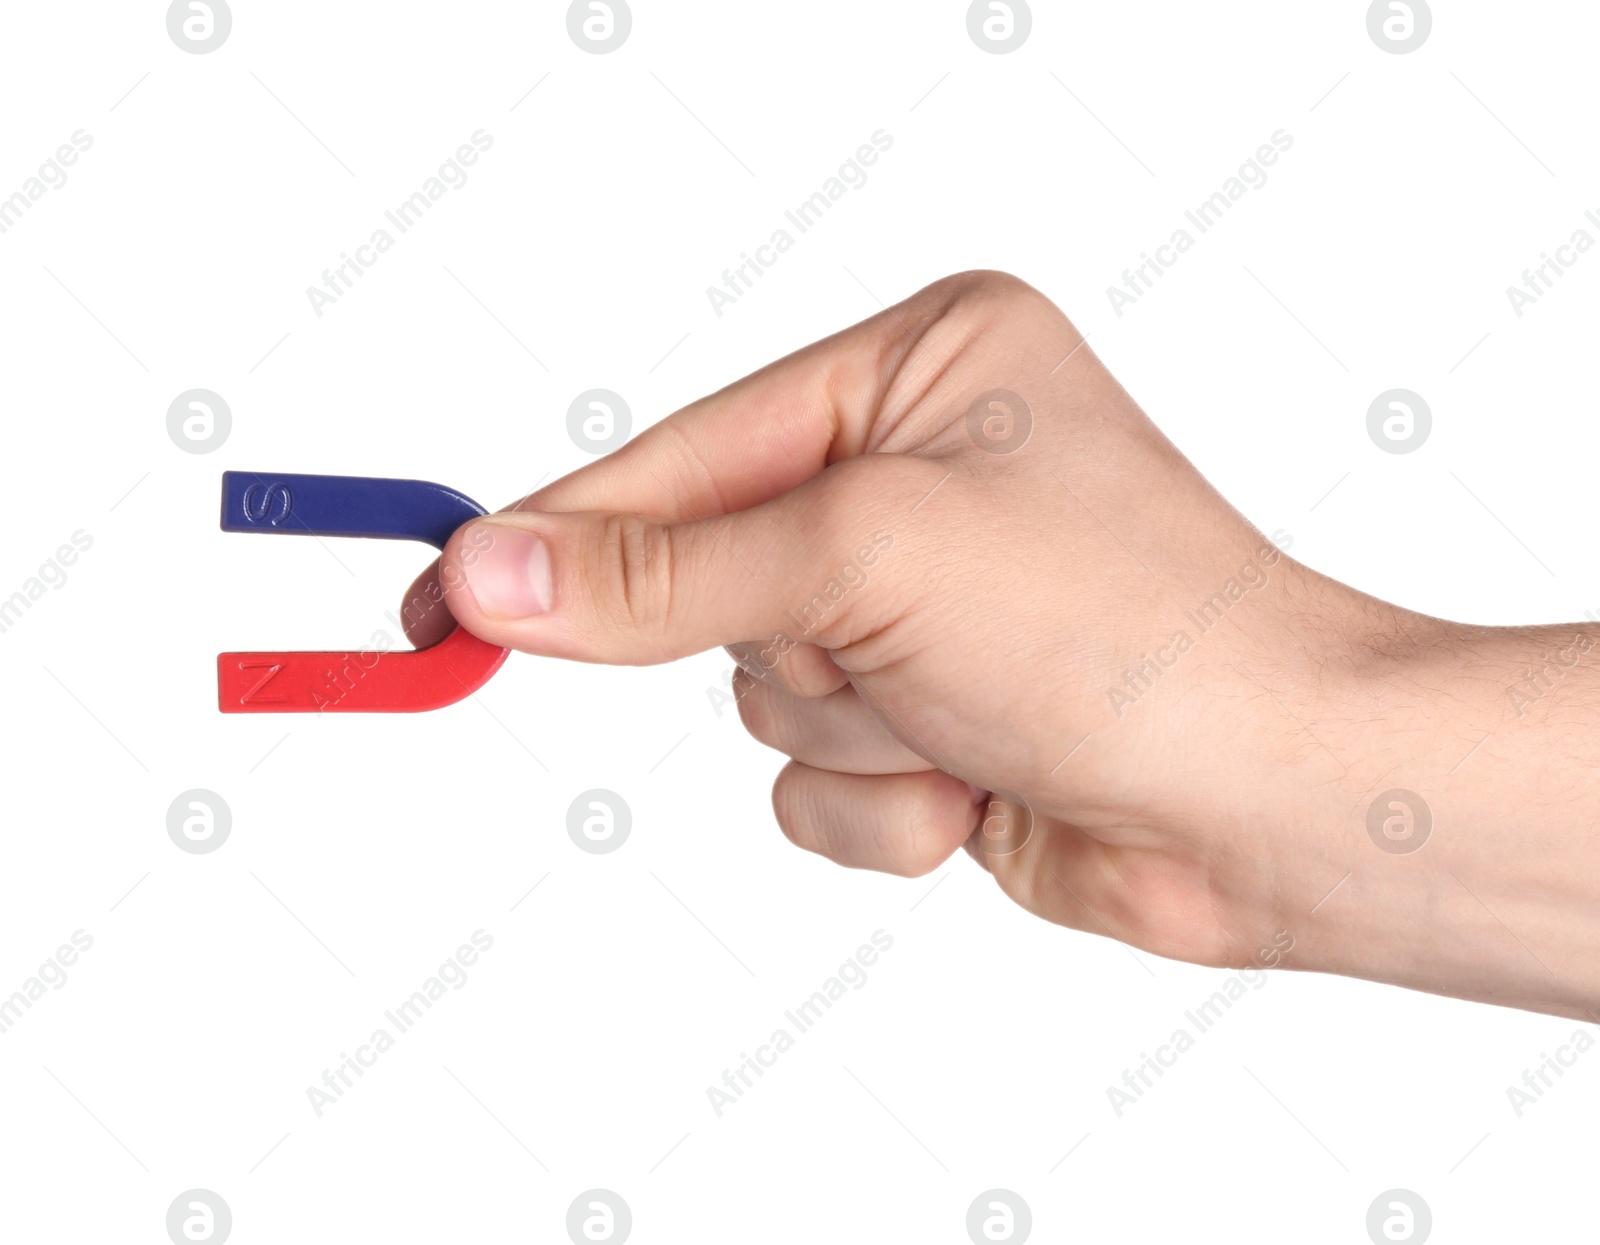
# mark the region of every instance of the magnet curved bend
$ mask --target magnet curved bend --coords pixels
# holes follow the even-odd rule
[[[440,708],[464,698],[482,686],[505,661],[509,651],[478,639],[457,625],[444,639],[426,649],[340,652],[239,652],[218,654],[218,708],[225,713],[274,712],[414,712]],[[222,480],[221,528],[226,532],[419,540],[442,551],[451,534],[463,523],[486,512],[473,499],[439,484],[415,480],[274,473],[224,472]]]

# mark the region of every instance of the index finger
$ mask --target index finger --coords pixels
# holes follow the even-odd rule
[[[672,522],[719,516],[767,501],[806,481],[833,462],[865,452],[880,399],[921,332],[939,314],[925,290],[911,300],[807,346],[666,417],[611,454],[531,494],[507,509],[631,513]]]

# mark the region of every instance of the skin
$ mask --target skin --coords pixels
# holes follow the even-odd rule
[[[436,640],[454,619],[485,640],[543,656],[621,664],[661,663],[725,644],[739,665],[734,692],[753,736],[790,757],[773,790],[776,820],[794,844],[849,866],[920,876],[964,847],[1013,901],[1047,920],[1188,962],[1231,967],[1265,964],[1350,975],[1472,999],[1600,1021],[1600,694],[1589,671],[1600,646],[1582,627],[1488,628],[1445,622],[1379,601],[1295,562],[1232,508],[1157,429],[1046,297],[1011,276],[982,272],[956,275],[675,413],[609,456],[460,531],[406,602],[414,643]],[[1005,454],[969,430],[968,409],[992,389],[1021,397],[1032,423],[1025,443]],[[1009,397],[974,419],[996,437],[1022,427]]]

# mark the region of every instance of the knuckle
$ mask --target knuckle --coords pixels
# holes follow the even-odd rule
[[[1067,317],[1044,293],[1009,273],[976,270],[949,277],[938,288],[936,317],[928,332],[929,351],[952,360],[961,355],[982,372],[994,371],[996,359],[1019,361],[1050,349],[1064,336],[1076,333]],[[970,369],[947,368],[940,372],[920,376],[920,385],[930,395],[943,394],[954,375],[972,375]],[[919,379],[913,374],[907,378],[908,386]]]
[[[1013,274],[1004,271],[979,269],[965,271],[947,276],[928,288],[928,293],[936,293],[947,314],[978,309],[1006,310],[1048,301],[1037,289]]]
[[[923,876],[938,868],[967,836],[967,829],[953,813],[953,806],[931,787],[926,786],[909,795],[899,804],[897,823],[898,831],[897,873],[909,877]]]
[[[631,515],[607,515],[596,528],[594,562],[600,572],[594,579],[598,610],[607,618],[645,635],[664,631],[671,611],[673,574],[673,541],[671,529]]]
[[[947,278],[960,296],[995,298],[1036,292],[1031,285],[1009,272],[992,269],[971,269]]]
[[[932,819],[932,810],[914,805],[904,809],[898,835],[895,872],[904,877],[921,877],[937,868],[948,855],[942,836],[938,832]]]
[[[731,509],[718,483],[717,474],[697,447],[678,420],[667,420],[662,425],[669,437],[665,447],[671,477],[676,483],[671,491],[675,503],[681,492],[697,502],[690,515],[710,504],[716,514],[725,514]]]

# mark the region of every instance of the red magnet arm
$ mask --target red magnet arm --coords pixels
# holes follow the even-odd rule
[[[219,709],[225,713],[280,712],[414,712],[440,708],[465,698],[487,682],[506,659],[508,650],[485,643],[457,625],[442,641],[422,650],[364,650],[352,652],[226,652],[217,657]],[[429,482],[372,478],[228,472],[223,475],[222,529],[231,532],[415,539],[442,549],[456,527],[485,511],[466,496]]]
[[[443,641],[417,651],[295,652],[224,653],[217,656],[219,707],[224,713],[337,711],[342,712],[414,712],[440,708],[465,698],[487,682],[507,657],[508,650],[489,645],[457,625]]]

